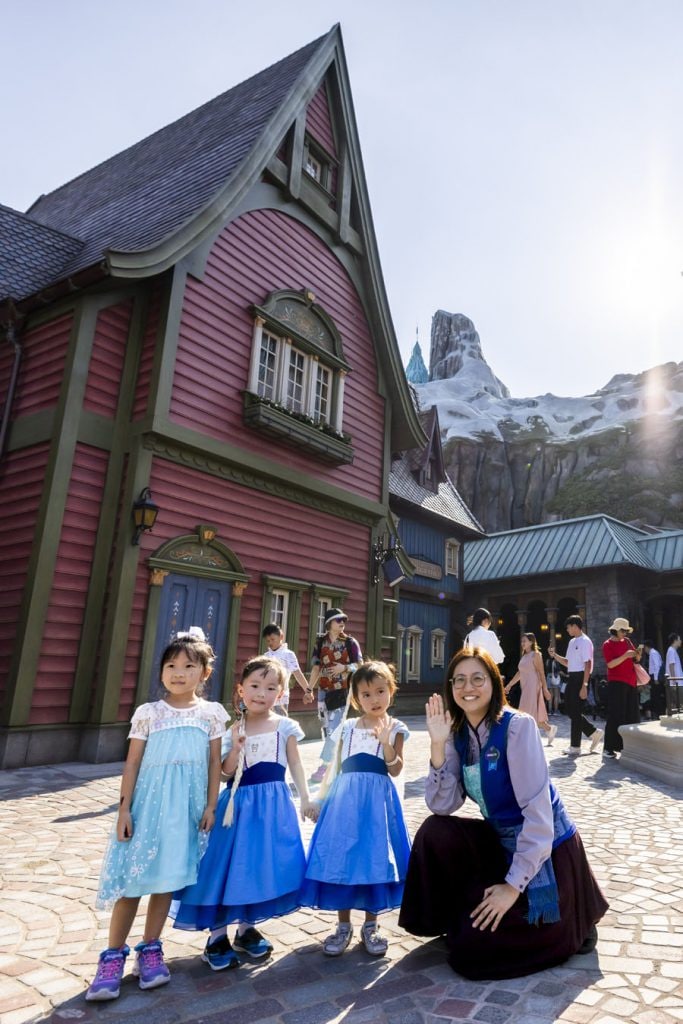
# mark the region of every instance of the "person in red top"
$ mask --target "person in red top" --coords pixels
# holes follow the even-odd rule
[[[607,696],[607,717],[606,721],[603,756],[614,759],[623,748],[623,741],[618,730],[621,725],[638,723],[640,719],[637,683],[634,661],[640,661],[640,655],[627,635],[634,631],[626,618],[617,617],[609,629],[610,637],[603,643],[603,655],[607,668],[608,691]]]

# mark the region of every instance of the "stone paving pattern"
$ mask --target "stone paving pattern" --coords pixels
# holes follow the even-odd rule
[[[108,915],[93,908],[101,857],[118,800],[120,764],[99,766],[75,764],[0,772],[1,861],[3,882],[0,897],[0,1024],[68,1021],[161,1024],[434,1024],[449,1021],[539,1024],[561,1021],[577,1024],[664,1024],[683,1020],[683,814],[680,800],[673,789],[586,753],[576,760],[563,755],[568,745],[568,719],[556,718],[561,732],[547,753],[550,771],[580,829],[593,868],[612,906],[600,927],[598,949],[590,956],[574,957],[563,966],[525,978],[486,983],[463,980],[447,966],[442,941],[420,941],[398,930],[396,913],[384,916],[382,924],[391,940],[387,957],[372,960],[356,942],[339,960],[322,957],[319,940],[330,932],[333,915],[305,910],[262,926],[275,945],[275,954],[267,964],[214,974],[199,958],[206,936],[166,929],[165,951],[174,977],[167,987],[143,993],[127,975],[118,1001],[91,1005],[82,999],[100,951],[107,943]],[[429,742],[422,720],[408,719],[414,734],[406,747],[406,815],[412,834],[428,812],[422,800]],[[321,743],[312,740],[300,745],[306,771],[314,769]],[[131,946],[142,936],[140,917],[131,936]]]

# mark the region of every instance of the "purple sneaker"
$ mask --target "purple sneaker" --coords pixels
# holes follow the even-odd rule
[[[151,989],[164,985],[170,981],[170,973],[164,961],[161,941],[157,940],[148,943],[140,942],[135,946],[136,958],[132,971],[135,976],[139,976],[139,987],[144,990]]]
[[[106,1001],[118,998],[120,990],[120,984],[124,971],[126,959],[130,952],[129,946],[125,945],[120,948],[108,948],[100,954],[96,975],[88,989],[85,996],[86,1001]]]

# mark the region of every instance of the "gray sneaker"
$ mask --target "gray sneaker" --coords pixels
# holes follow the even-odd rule
[[[382,956],[386,954],[388,946],[387,939],[379,933],[379,927],[377,921],[369,921],[364,923],[361,929],[361,937],[366,950],[372,956]]]
[[[353,926],[349,923],[343,923],[339,922],[336,931],[325,939],[323,945],[323,953],[328,956],[339,956],[346,950],[350,943],[353,936]]]

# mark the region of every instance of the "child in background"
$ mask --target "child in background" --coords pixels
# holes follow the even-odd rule
[[[237,967],[243,955],[255,963],[267,959],[274,946],[254,927],[258,922],[286,914],[299,908],[299,891],[305,868],[305,857],[293,799],[283,777],[288,765],[299,794],[301,817],[317,817],[317,809],[311,804],[297,745],[305,735],[297,723],[274,712],[273,708],[287,681],[287,672],[281,661],[268,657],[258,657],[246,663],[236,692],[245,709],[242,720],[231,728],[223,741],[223,772],[231,781],[218,799],[217,825],[212,834],[195,883],[176,895],[180,902],[172,908],[176,928],[211,931],[202,958],[215,971]],[[227,927],[231,922],[238,925],[232,945],[228,937]]]
[[[284,715],[288,715],[290,693],[289,689],[290,677],[294,676],[304,694],[303,699],[304,703],[312,703],[314,699],[313,692],[300,668],[299,662],[294,652],[290,650],[284,639],[284,634],[281,628],[275,623],[270,623],[262,630],[262,637],[265,641],[267,648],[263,656],[272,657],[282,662],[288,674],[287,680],[281,697],[276,701],[275,709]]]
[[[140,706],[133,715],[129,737],[130,745],[122,777],[118,819],[105,855],[97,899],[98,909],[113,905],[108,946],[100,955],[97,973],[84,998],[90,1002],[117,999],[129,948],[126,944],[142,894],[150,896],[142,942],[135,947],[136,962],[132,972],[139,976],[140,989],[151,989],[167,983],[171,978],[164,961],[160,937],[174,890],[195,882],[201,853],[200,832],[207,832],[213,827],[220,780],[220,748],[229,715],[220,704],[200,699],[201,688],[209,677],[214,654],[201,629],[194,627],[187,633],[179,633],[162,654],[160,676],[165,693],[163,699]]]
[[[403,768],[402,754],[404,741],[409,735],[407,726],[387,714],[397,688],[392,667],[380,661],[370,661],[361,665],[352,675],[350,700],[362,716],[342,723],[334,737],[337,744],[333,767],[340,758],[341,768],[324,803],[311,841],[305,880],[299,897],[302,906],[338,911],[338,927],[323,943],[323,952],[329,956],[340,956],[350,943],[353,933],[350,916],[351,908],[366,912],[360,935],[366,951],[373,956],[383,956],[387,949],[387,941],[378,931],[377,914],[400,906],[410,849],[410,843],[397,790],[389,776],[397,777]]]

